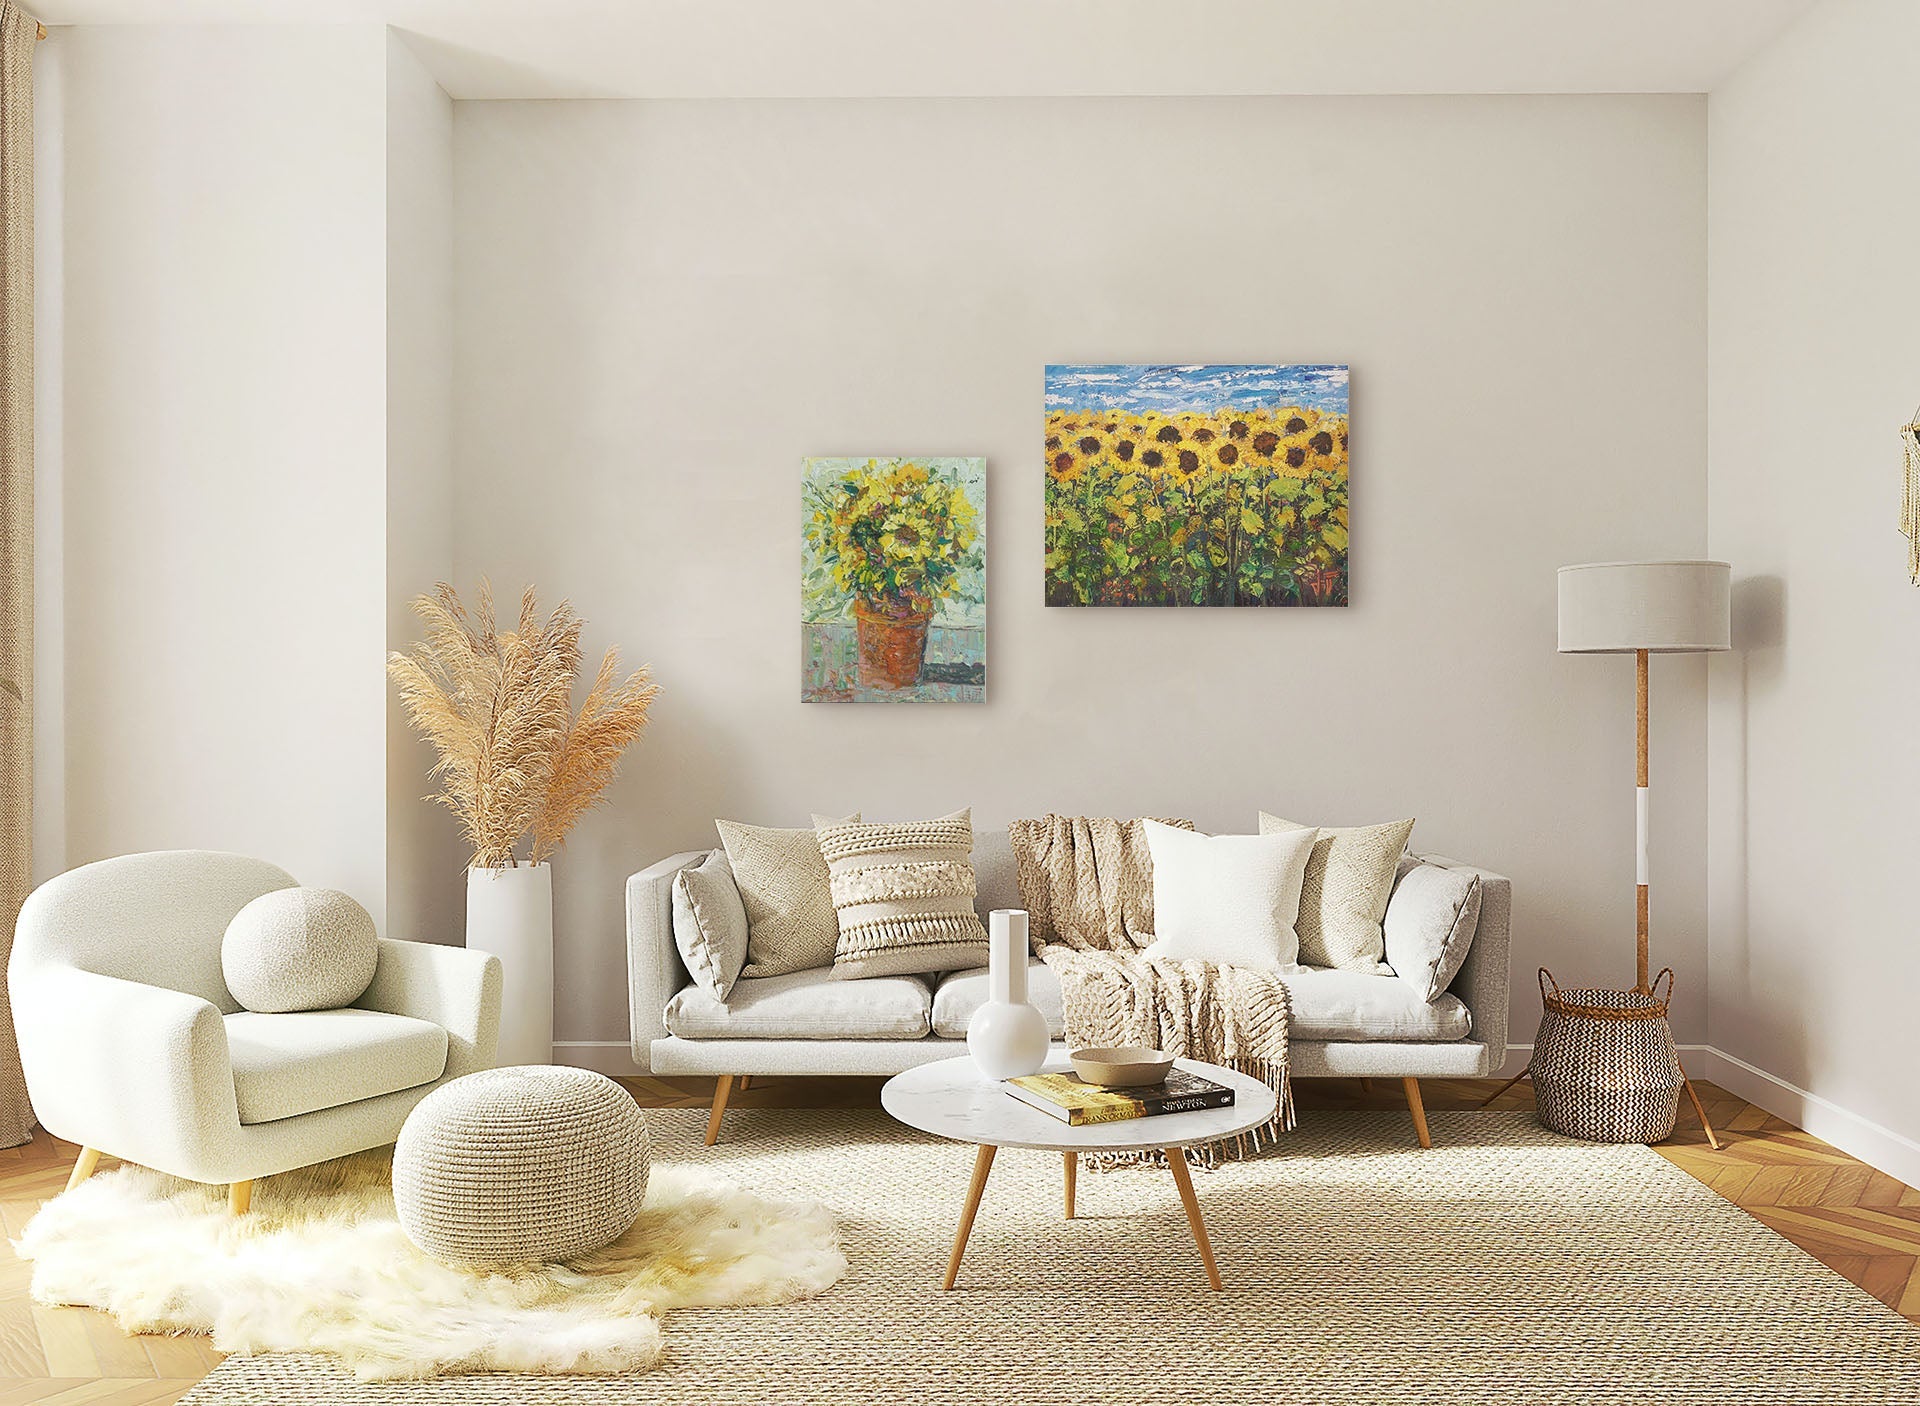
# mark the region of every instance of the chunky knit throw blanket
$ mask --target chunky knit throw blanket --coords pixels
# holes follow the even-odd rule
[[[1220,1158],[1252,1156],[1294,1124],[1286,1050],[1291,1009],[1287,986],[1271,973],[1192,960],[1165,960],[1142,955],[1153,940],[1151,859],[1142,821],[1052,816],[1014,822],[1008,827],[1034,948],[1061,980],[1068,1042],[1074,1047],[1136,1045],[1242,1070],[1270,1084],[1279,1098],[1274,1120],[1250,1133],[1196,1150],[1204,1166]],[[1171,820],[1163,822],[1191,829],[1191,821]]]

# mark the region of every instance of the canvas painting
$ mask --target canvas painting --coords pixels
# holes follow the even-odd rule
[[[984,702],[986,665],[985,462],[983,458],[809,458],[803,464],[803,702]]]
[[[1336,365],[1048,366],[1045,383],[1045,589],[1048,606],[1345,606],[1348,601],[1348,367]]]

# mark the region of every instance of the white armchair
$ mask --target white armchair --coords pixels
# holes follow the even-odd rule
[[[83,1148],[69,1186],[89,1175],[103,1152],[189,1180],[229,1185],[231,1208],[246,1211],[254,1179],[395,1141],[407,1112],[436,1085],[493,1064],[503,976],[497,958],[459,948],[381,939],[373,983],[351,1009],[287,1014],[246,1013],[225,987],[220,955],[225,928],[246,902],[297,882],[274,865],[237,855],[196,850],[132,854],[87,865],[48,881],[30,896],[20,912],[8,974],[20,1054],[32,1103],[42,1127]]]

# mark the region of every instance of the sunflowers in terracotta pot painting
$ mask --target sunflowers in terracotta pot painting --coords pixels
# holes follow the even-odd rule
[[[984,460],[976,458],[814,458],[803,462],[803,701],[977,702],[985,700]]]
[[[1346,605],[1348,598],[1348,369],[1344,366],[1115,366],[1048,366],[1046,373],[1045,470],[1045,576],[1047,605],[1217,606]]]

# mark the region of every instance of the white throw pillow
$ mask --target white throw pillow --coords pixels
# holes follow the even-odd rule
[[[1291,970],[1298,964],[1299,942],[1295,928],[1306,866],[1319,831],[1304,829],[1266,835],[1208,836],[1149,820],[1143,822],[1152,858],[1155,938],[1145,955],[1175,960],[1191,959],[1274,972]]]
[[[700,864],[678,872],[672,885],[673,937],[684,964],[694,981],[718,1000],[726,1003],[746,961],[749,931],[747,915],[724,850],[716,849]]]
[[[378,937],[371,917],[359,903],[343,892],[322,888],[292,887],[265,894],[244,906],[228,924],[221,947],[223,977],[230,993],[247,1010],[264,1014],[336,1009],[350,1006],[371,985],[378,959]]]
[[[1383,919],[1387,962],[1400,978],[1412,984],[1428,1003],[1435,1002],[1445,993],[1465,961],[1477,927],[1481,904],[1481,884],[1479,874],[1418,862],[1399,876]]]

